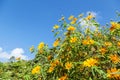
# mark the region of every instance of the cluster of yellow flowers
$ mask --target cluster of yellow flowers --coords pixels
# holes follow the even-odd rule
[[[69,23],[74,24],[77,22],[77,18],[73,18],[73,20]]]
[[[36,66],[36,67],[32,69],[32,74],[35,74],[40,72],[41,67],[40,66]]]
[[[49,73],[53,72],[54,68],[58,65],[60,64],[59,60],[57,59],[55,60],[51,63],[49,68],[48,71]]]
[[[62,35],[59,33],[56,35],[61,37],[59,37],[54,41],[53,46],[54,47],[49,50],[45,50],[47,51],[43,54],[38,54],[45,58],[46,59],[44,64],[48,65],[47,68],[45,68],[46,75],[47,73],[50,78],[52,74],[55,78],[53,79],[62,80],[70,80],[68,79],[75,80],[79,80],[81,77],[82,79],[81,80],[84,80],[92,78],[95,80],[99,79],[97,78],[98,76],[101,80],[104,79],[103,75],[106,76],[106,80],[108,78],[114,79],[114,78],[119,80],[120,78],[120,74],[117,74],[120,72],[119,68],[120,58],[119,54],[120,44],[120,36],[116,34],[113,34],[116,29],[120,29],[120,24],[116,22],[111,22],[110,31],[103,33],[102,32],[100,28],[100,31],[98,25],[96,25],[97,29],[96,31],[91,31],[88,27],[87,29],[88,31],[87,32],[84,30],[79,30],[79,23],[81,22],[77,21],[84,15],[80,15],[79,17],[74,17],[72,14],[68,19],[69,22],[68,25],[64,17],[60,19],[64,21],[63,22],[62,26],[56,25],[53,28],[55,33],[59,32],[66,33],[64,34],[66,35]],[[97,24],[96,20],[95,22],[94,20],[94,16],[91,14],[90,13],[87,17],[83,17],[83,20],[85,20],[90,23]],[[38,46],[38,52],[39,50],[41,51],[43,50],[45,45],[44,42],[41,42]],[[38,73],[40,71],[40,67],[36,67],[32,70],[32,74]],[[34,51],[34,47],[31,47],[30,52]],[[79,75],[83,75],[79,77],[78,78]],[[65,34],[69,34],[70,35],[67,35]],[[89,74],[92,73],[92,75]],[[80,73],[83,72],[82,74]],[[98,72],[99,74],[96,73]],[[93,69],[94,67],[94,71]]]
[[[107,70],[107,77],[112,78],[118,80],[120,80],[120,73],[119,75],[120,70],[116,69],[117,68],[112,68],[109,70]]]
[[[88,40],[84,40],[82,41],[83,45],[90,45],[95,43],[95,41],[91,39],[86,39]]]
[[[105,46],[109,47],[113,45],[112,44],[111,42],[105,42],[105,44],[104,42]]]
[[[72,15],[67,19],[69,20],[73,20],[69,23],[74,24],[75,24],[77,20],[77,18],[76,18]]]

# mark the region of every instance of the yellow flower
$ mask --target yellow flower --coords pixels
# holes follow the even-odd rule
[[[51,60],[52,56],[50,55],[46,58],[49,60]]]
[[[57,65],[53,62],[50,63],[51,67],[56,67]]]
[[[65,67],[67,70],[71,69],[73,65],[72,66],[72,62],[67,62],[66,64],[65,62]]]
[[[51,66],[48,71],[49,73],[53,72],[54,68],[55,67]]]
[[[120,47],[120,42],[117,43],[118,47]]]
[[[83,45],[87,45],[94,44],[96,42],[94,40],[90,39],[86,40],[83,40],[82,43]]]
[[[112,43],[110,42],[105,42],[105,44],[104,42],[105,46],[109,47],[107,46],[112,46]]]
[[[33,46],[29,49],[32,54],[34,51],[34,46]]]
[[[84,45],[86,45],[90,43],[86,40],[83,40],[82,43]]]
[[[56,40],[53,44],[54,47],[57,47],[59,44],[59,40]]]
[[[58,29],[59,27],[60,26],[56,25],[52,28],[54,29]]]
[[[89,20],[93,18],[93,15],[89,15],[84,19]]]
[[[89,44],[94,44],[95,41],[91,39],[89,40]]]
[[[84,67],[85,66],[86,67],[90,67],[94,66],[99,62],[95,59],[91,58],[86,60],[83,62]]]
[[[71,24],[75,24],[77,20],[77,18],[73,18],[73,20],[69,23]]]
[[[42,49],[44,46],[44,42],[41,42],[38,46],[38,50]]]
[[[55,59],[54,62],[56,65],[59,65],[59,60],[57,59]]]
[[[65,75],[59,78],[58,80],[67,80],[67,75],[65,73]]]
[[[77,29],[76,28],[72,26],[70,26],[66,29],[69,31],[73,31]]]
[[[111,22],[110,32],[111,31],[112,31],[116,29],[117,23],[115,22]]]
[[[68,19],[68,20],[72,20],[74,17],[72,14]]]
[[[116,22],[111,22],[111,24],[110,31],[114,31],[116,29],[120,29],[120,24]]]
[[[32,69],[32,74],[35,74],[40,72],[40,68],[42,68],[40,66],[36,66],[36,67]]]
[[[16,60],[20,60],[21,58],[22,57],[17,57]]]
[[[117,28],[120,29],[120,23],[118,23]]]
[[[77,40],[77,38],[76,37],[72,37],[70,40],[71,43],[75,43]]]
[[[120,80],[120,74],[116,73],[119,72],[120,72],[119,70],[115,68],[111,68],[110,70],[107,70],[107,77],[110,78],[114,78],[118,80]]]
[[[102,54],[102,55],[108,51],[104,48],[102,48],[99,50]]]
[[[110,59],[113,63],[117,63],[120,62],[120,58],[115,54],[111,54],[109,57]]]
[[[59,63],[60,63],[58,59],[55,59],[54,61],[50,63],[51,67],[57,67],[55,66],[59,65]]]

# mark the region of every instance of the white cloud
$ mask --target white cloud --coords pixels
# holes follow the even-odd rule
[[[96,26],[92,23],[93,22],[87,21],[83,18],[79,20],[80,24],[80,26],[83,26],[79,28],[83,28],[81,29],[84,30],[88,28],[93,31],[96,30]],[[99,15],[97,13],[92,11],[89,11],[86,13],[87,15],[90,14],[94,17],[97,17]]]
[[[83,27],[79,27],[83,29],[81,30],[84,30],[88,28],[93,31],[96,30],[96,27],[93,23],[89,22],[89,23],[85,21],[87,20],[82,19],[80,21],[81,23],[79,24]]]
[[[17,58],[17,57],[21,57],[21,59],[27,59],[27,55],[26,57],[23,53],[24,53],[24,50],[21,48],[15,48],[17,49],[13,49],[11,52],[10,56],[13,56]]]
[[[0,47],[0,61],[11,59],[9,58],[13,56],[16,58],[20,57],[22,59],[27,60],[29,58],[25,55],[24,54],[24,50],[21,48],[17,48],[13,49],[10,53],[2,50],[4,49]]]

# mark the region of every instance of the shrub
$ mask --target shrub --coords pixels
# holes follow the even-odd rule
[[[37,77],[38,78],[42,80],[93,80],[91,79],[96,80],[117,79],[120,79],[120,69],[119,71],[120,63],[120,36],[120,23],[119,23],[116,21],[111,21],[110,24],[103,27],[96,21],[95,16],[90,13],[90,14],[86,17],[81,14],[78,17],[70,16],[67,21],[63,16],[60,20],[59,19],[60,25],[56,25],[54,26],[52,31],[55,35],[56,39],[54,43],[52,48],[49,48],[45,43],[41,42],[38,47],[38,49],[34,49],[35,54],[36,52],[36,56],[35,60],[36,60],[38,64],[34,64],[37,66],[40,66],[40,73],[37,73],[41,76]]]

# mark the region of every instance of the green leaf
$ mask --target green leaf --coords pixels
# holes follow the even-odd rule
[[[55,37],[61,32],[57,32],[54,34],[54,38]]]
[[[95,76],[94,69],[94,67],[92,67],[92,75]]]
[[[89,79],[90,80],[92,80],[91,76]]]

